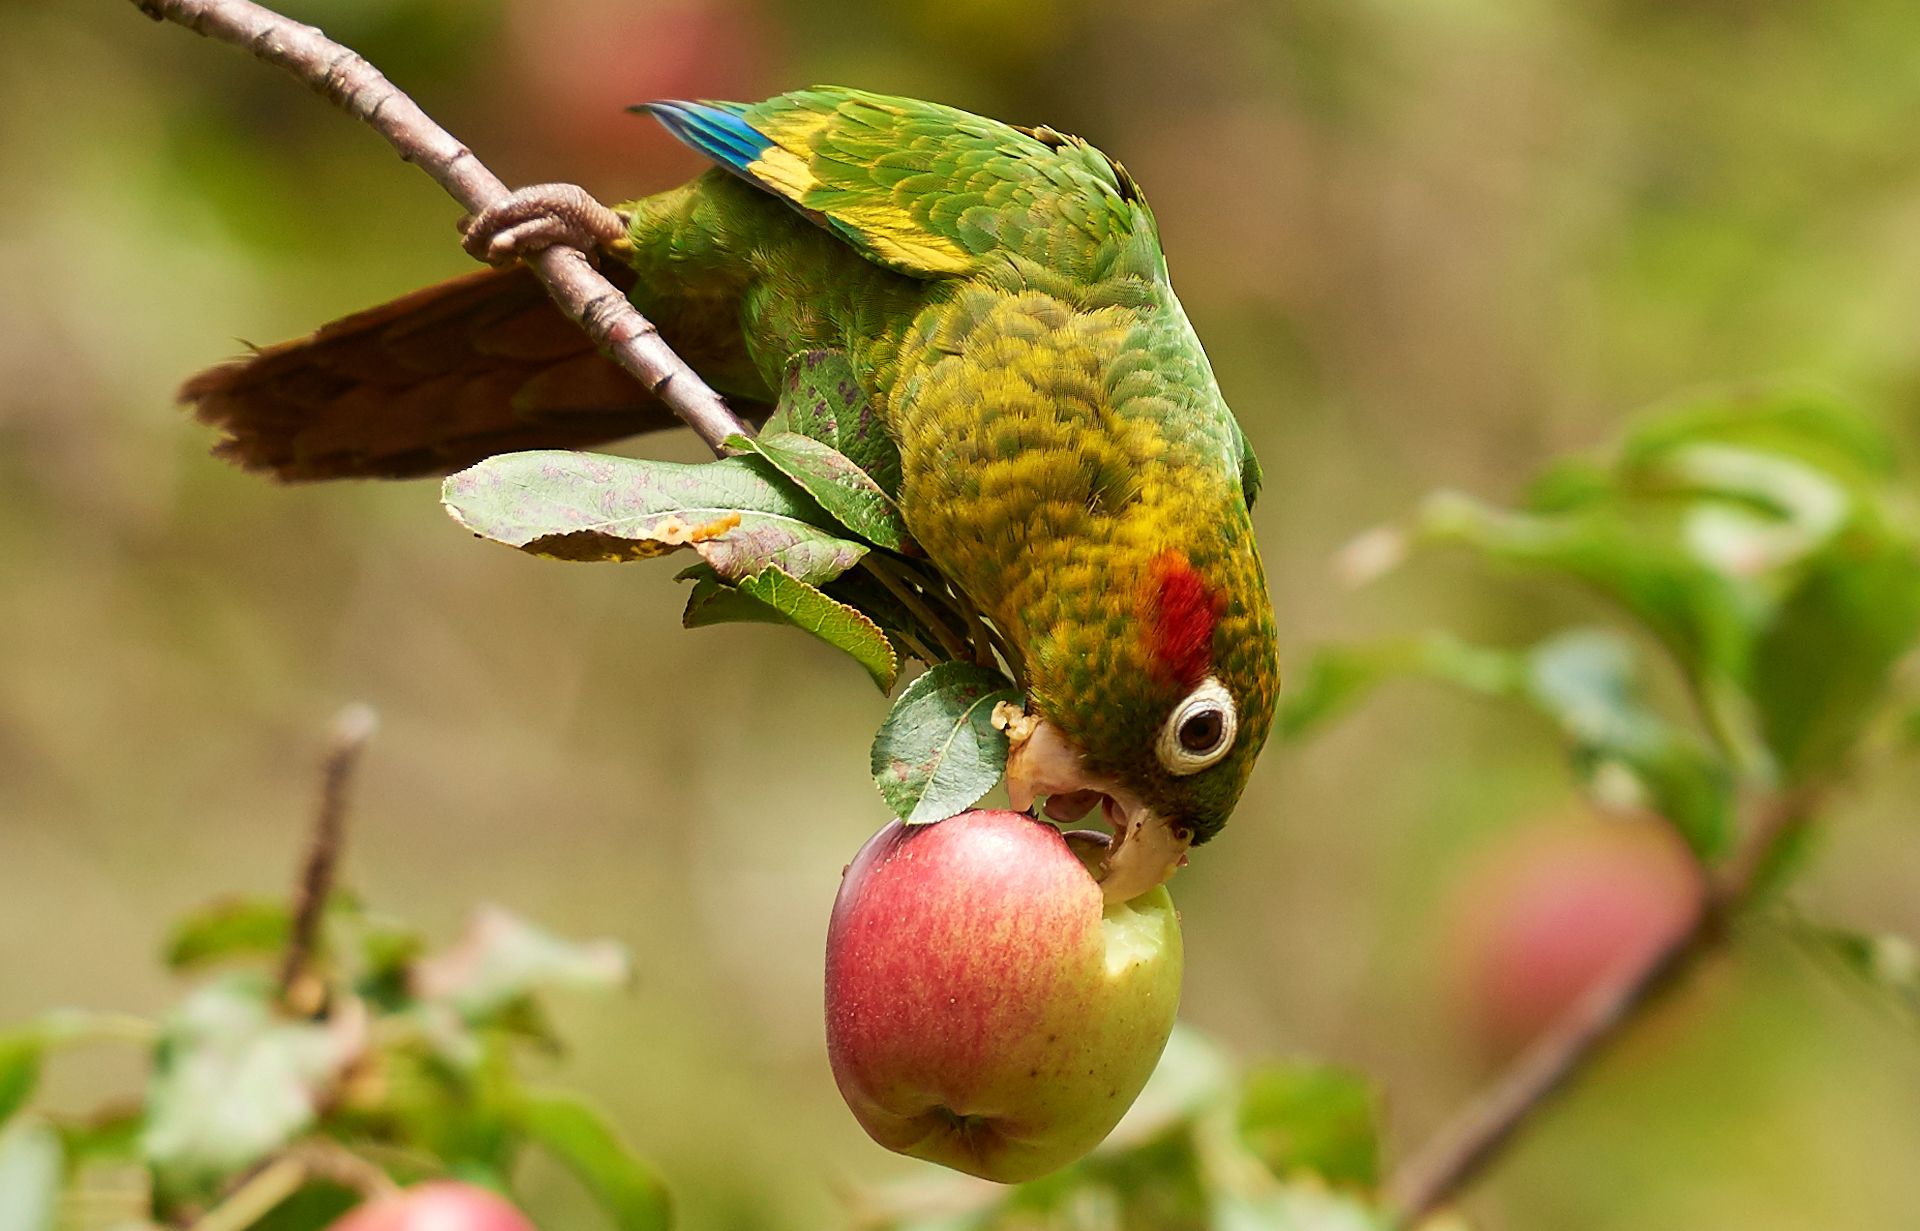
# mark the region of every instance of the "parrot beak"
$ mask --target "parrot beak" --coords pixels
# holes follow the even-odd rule
[[[1113,831],[1100,878],[1103,897],[1108,903],[1128,901],[1163,884],[1184,864],[1192,832],[1165,819],[1143,804],[1110,794],[1104,805],[1105,816]]]
[[[994,724],[1008,733],[1010,745],[1005,781],[1013,808],[1029,811],[1038,797],[1046,796],[1046,815],[1057,821],[1075,821],[1098,805],[1113,831],[1094,870],[1107,903],[1127,901],[1164,883],[1185,862],[1192,831],[1164,818],[1119,785],[1088,773],[1076,748],[1047,720],[1004,704],[995,711]],[[1106,835],[1074,835],[1079,838],[1102,838]]]

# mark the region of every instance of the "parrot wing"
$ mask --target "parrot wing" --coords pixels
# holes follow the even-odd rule
[[[815,87],[756,103],[661,101],[642,106],[681,140],[727,169],[787,202],[882,266],[923,280],[979,273],[994,257],[1012,253],[1060,274],[1095,281],[1120,271],[1165,280],[1154,222],[1137,185],[1124,168],[1084,141],[1046,128],[1019,128],[936,104],[837,87]]]
[[[554,305],[530,270],[513,265],[460,277],[329,324],[308,337],[257,350],[244,358],[203,371],[186,384],[179,397],[226,436],[215,451],[244,467],[291,481],[362,477],[395,478],[447,473],[497,453],[530,448],[585,447],[680,424],[671,411],[591,343]],[[768,408],[737,398],[733,404],[750,418],[763,418]],[[606,273],[624,287],[633,275],[610,263]]]

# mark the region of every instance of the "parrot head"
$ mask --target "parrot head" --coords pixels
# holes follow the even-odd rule
[[[1042,795],[1050,818],[1071,822],[1099,807],[1113,831],[1099,872],[1106,900],[1125,901],[1164,882],[1185,860],[1187,848],[1208,841],[1227,822],[1270,730],[1278,688],[1276,633],[1265,581],[1243,508],[1204,544],[1151,545],[1143,551],[1115,542],[1086,566],[1097,583],[1073,588],[1027,641],[1027,710],[1009,717],[1008,788],[1015,808],[1028,808]]]

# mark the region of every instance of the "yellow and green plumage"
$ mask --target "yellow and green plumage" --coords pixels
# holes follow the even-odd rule
[[[1118,799],[1203,842],[1225,822],[1268,731],[1277,685],[1274,624],[1249,517],[1259,472],[1170,285],[1151,213],[1129,173],[1088,144],[1044,128],[1020,129],[939,105],[822,87],[755,103],[656,103],[646,109],[719,166],[684,187],[622,207],[631,228],[613,254],[632,268],[632,300],[713,385],[743,404],[769,403],[791,356],[814,349],[844,351],[902,459],[901,514],[931,563],[1009,635],[1024,661],[1030,713],[1058,730],[1091,791]],[[591,358],[568,352],[552,362],[497,322],[491,328],[497,391],[512,419],[495,425],[475,409],[467,429],[415,441],[390,422],[378,447],[356,452],[351,433],[319,431],[315,403],[368,401],[346,375],[314,396],[314,344],[267,352],[250,366],[203,378],[187,394],[232,434],[228,452],[291,477],[414,472],[458,465],[551,427],[549,443],[577,443],[654,425],[658,408],[614,405]],[[1209,679],[1231,697],[1239,734],[1215,764],[1173,773],[1166,750],[1169,715]],[[333,341],[405,339],[418,304],[396,317],[375,313],[330,327]],[[472,385],[481,366],[447,360],[431,379]],[[1041,792],[1070,793],[1074,783],[1042,772]],[[336,363],[356,379],[369,363]]]

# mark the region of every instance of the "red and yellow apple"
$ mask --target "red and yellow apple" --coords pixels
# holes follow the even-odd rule
[[[421,1184],[358,1206],[333,1224],[328,1231],[537,1231],[529,1219],[505,1199],[485,1189],[454,1181],[435,1181]]]
[[[1082,1157],[1110,1132],[1152,1073],[1175,1020],[1183,956],[1177,915],[1164,887],[1108,906],[1094,877],[1055,828],[1016,812],[974,811],[924,826],[892,822],[868,841],[845,871],[829,925],[826,980],[827,1038],[833,1072],[845,1100],[870,1137],[887,1148],[1003,1183],[1036,1178]]]

